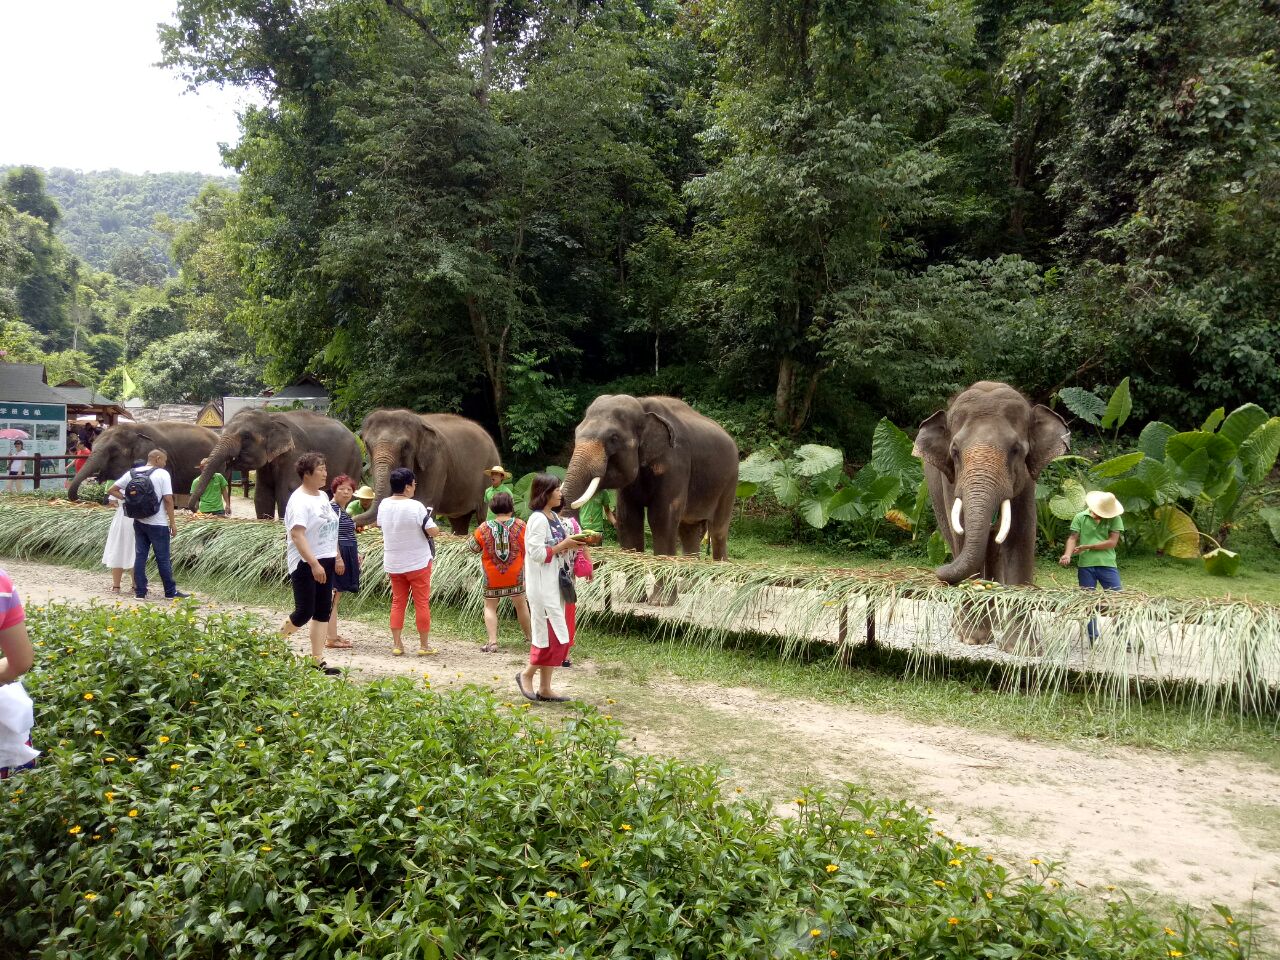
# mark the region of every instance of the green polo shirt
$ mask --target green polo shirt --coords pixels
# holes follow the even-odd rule
[[[611,510],[615,508],[615,495],[613,490],[601,489],[586,503],[578,511],[578,519],[583,530],[590,530],[603,533],[605,529],[605,508],[606,504]]]
[[[204,513],[217,513],[225,510],[226,506],[223,493],[228,487],[228,480],[220,473],[215,473],[201,495],[197,512]],[[191,483],[193,493],[199,477]]]
[[[505,482],[496,487],[491,485],[485,488],[484,499],[486,505],[490,504],[492,497],[499,493],[506,493],[514,497],[514,492],[512,486]],[[488,519],[494,519],[496,516],[491,509],[488,512]]]
[[[1076,515],[1071,522],[1071,530],[1079,536],[1079,545],[1086,546],[1101,543],[1109,539],[1112,533],[1124,530],[1122,517],[1097,520],[1087,510]],[[1117,567],[1117,561],[1115,548],[1103,550],[1091,550],[1078,553],[1076,559],[1079,567]]]

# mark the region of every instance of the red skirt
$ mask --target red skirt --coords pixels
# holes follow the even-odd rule
[[[566,622],[569,629],[569,638],[567,643],[561,642],[557,637],[553,628],[548,623],[548,636],[549,642],[547,647],[541,648],[531,645],[530,665],[542,667],[560,667],[568,655],[569,649],[573,646],[576,629],[575,620],[576,604],[566,604],[564,608]]]

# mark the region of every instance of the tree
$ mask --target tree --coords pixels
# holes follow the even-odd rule
[[[42,220],[50,231],[56,226],[61,218],[61,213],[55,201],[46,193],[45,180],[42,170],[31,166],[24,166],[10,170],[6,177],[4,188],[4,196],[8,203],[20,212],[28,214]]]
[[[130,314],[124,340],[124,357],[130,360],[136,359],[150,346],[181,331],[183,326],[181,314],[162,296],[155,294],[137,302]]]
[[[135,380],[149,403],[182,402],[202,402],[229,394],[249,394],[258,392],[263,387],[260,368],[247,365],[235,352],[229,351],[223,338],[216,331],[199,330],[178,333],[150,345],[142,354]]]
[[[116,250],[106,267],[107,272],[134,286],[160,286],[165,281],[167,274],[166,266],[155,253],[138,246],[133,246]]]

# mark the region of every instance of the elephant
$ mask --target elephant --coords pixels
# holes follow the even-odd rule
[[[936,570],[938,578],[952,585],[979,574],[985,579],[1011,585],[1033,584],[1037,527],[1036,480],[1046,466],[1069,449],[1070,433],[1063,418],[1047,407],[1033,404],[1012,386],[982,380],[955,396],[946,408],[922,421],[912,452],[923,460],[925,476],[938,525],[951,548],[953,559]],[[990,623],[980,623],[963,638],[968,642],[985,642],[990,634]],[[991,530],[996,512],[999,520],[997,529]]]
[[[162,449],[167,455],[167,468],[176,490],[186,490],[199,474],[199,462],[208,456],[218,439],[217,433],[208,428],[181,421],[154,421],[140,424],[122,424],[106,429],[94,442],[89,457],[73,479],[68,489],[68,499],[77,501],[81,484],[95,476],[106,482],[114,482],[139,460],[145,460],[152,449]]]
[[[195,511],[201,494],[215,473],[231,469],[256,471],[255,510],[259,519],[270,519],[277,514],[283,517],[289,496],[302,484],[295,468],[296,460],[304,453],[314,451],[325,455],[330,478],[345,473],[358,480],[362,472],[362,457],[356,438],[346,426],[335,420],[308,410],[272,411],[250,408],[239,411],[226,424],[192,493],[190,507]]]
[[[678,540],[684,554],[697,555],[703,535],[709,531],[713,558],[726,560],[729,527],[735,502],[738,476],[738,448],[733,438],[719,425],[680,400],[663,396],[601,395],[591,403],[575,432],[575,444],[564,481],[563,500],[577,510],[602,488],[617,490],[618,538],[623,549],[644,551],[644,520],[646,509],[656,555],[675,555]]]
[[[379,505],[390,493],[389,473],[398,466],[413,469],[417,481],[415,499],[434,510],[435,516],[449,518],[453,533],[466,534],[472,515],[481,523],[486,515],[484,492],[488,482],[485,470],[500,462],[497,446],[488,432],[475,421],[453,414],[421,414],[405,409],[376,409],[366,416],[360,428],[361,437],[368,450],[376,497],[369,510],[354,519],[361,526],[375,523]]]

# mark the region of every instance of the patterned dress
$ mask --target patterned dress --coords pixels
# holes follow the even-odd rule
[[[525,591],[524,574],[525,552],[525,522],[515,517],[502,521],[491,519],[479,525],[474,532],[469,546],[472,551],[480,554],[486,578],[485,598],[511,597],[523,595]]]

